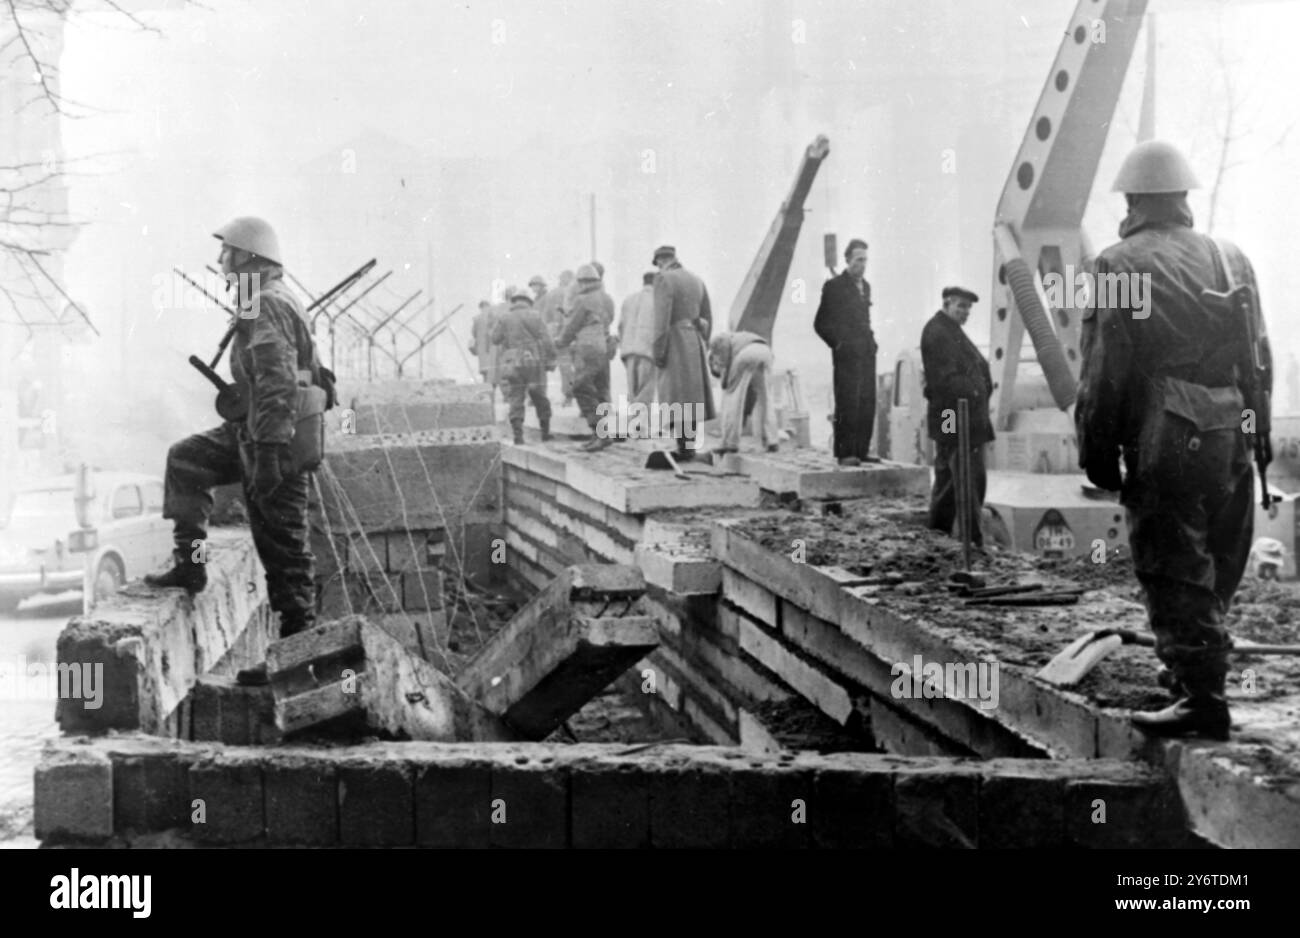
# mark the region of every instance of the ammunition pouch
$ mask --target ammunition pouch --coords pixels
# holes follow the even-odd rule
[[[289,447],[291,471],[296,474],[314,471],[322,464],[325,450],[325,429],[324,414],[328,407],[329,396],[326,389],[311,385],[297,387],[295,408],[297,415],[294,427],[294,434]]]

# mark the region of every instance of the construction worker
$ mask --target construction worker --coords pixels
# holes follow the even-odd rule
[[[575,367],[573,391],[583,417],[591,428],[592,435],[582,448],[587,451],[595,451],[609,446],[613,439],[597,433],[600,404],[609,402],[609,330],[613,322],[614,306],[612,299],[604,292],[599,275],[591,264],[583,264],[577,271],[577,289],[564,329],[555,346],[562,349],[571,348]]]
[[[311,628],[316,619],[313,559],[308,536],[309,472],[295,472],[289,446],[295,430],[296,389],[300,383],[324,386],[309,326],[301,303],[284,283],[281,251],[273,228],[261,218],[240,216],[214,233],[221,243],[219,264],[226,279],[252,285],[251,289],[240,288],[240,317],[230,346],[232,378],[247,392],[246,416],[182,440],[169,449],[165,471],[164,517],[173,520],[176,565],[165,574],[145,576],[145,584],[156,587],[182,587],[193,593],[204,590],[207,580],[204,549],[215,486],[242,481],[253,541],[265,572],[270,607],[279,614],[279,635],[283,638]],[[242,683],[265,683],[265,664],[239,673]]]
[[[779,428],[768,395],[768,382],[773,362],[773,354],[767,342],[755,333],[740,331],[713,335],[709,345],[709,367],[712,374],[721,380],[723,391],[721,410],[721,445],[713,451],[722,454],[738,452],[744,420],[748,416],[746,403],[753,401],[751,412],[763,446],[769,453],[778,451]]]
[[[642,396],[653,396],[655,380],[655,368],[653,359],[654,319],[654,287],[655,272],[648,272],[643,275],[643,284],[640,290],[627,296],[622,302],[618,333],[621,357],[627,373],[628,398],[648,403]]]
[[[677,460],[691,460],[695,454],[687,447],[688,437],[704,422],[717,416],[708,375],[705,343],[709,340],[712,329],[711,303],[703,280],[680,265],[674,246],[662,245],[653,252],[653,263],[660,270],[654,281],[655,318],[654,358],[658,374],[658,395],[661,408],[666,406],[671,433],[675,440]],[[689,407],[694,415],[686,415]]]
[[[513,442],[517,445],[524,443],[523,428],[526,395],[531,400],[538,417],[543,442],[550,440],[551,405],[546,395],[545,376],[555,366],[555,347],[548,331],[533,306],[532,297],[521,291],[512,296],[510,310],[494,324],[493,341],[500,350],[499,365],[505,398],[509,406],[509,420],[513,433]]]
[[[472,321],[472,334],[470,352],[477,357],[481,379],[493,389],[493,400],[497,381],[497,361],[499,353],[492,340],[493,319],[492,306],[486,299],[479,302],[479,312]]]
[[[986,475],[982,446],[995,438],[989,415],[989,400],[993,386],[989,365],[962,329],[978,296],[963,287],[947,287],[942,292],[943,306],[923,328],[921,343],[927,411],[927,430],[936,445],[934,480],[929,509],[929,527],[950,534],[957,516],[957,469],[959,453],[957,419],[959,398],[968,401],[970,464],[973,495],[968,515],[972,544],[983,545],[980,521],[986,490]]]
[[[1163,683],[1175,691],[1177,702],[1161,711],[1133,714],[1133,722],[1149,734],[1164,737],[1199,736],[1226,741],[1231,724],[1225,690],[1230,640],[1223,619],[1244,573],[1253,538],[1251,434],[1258,433],[1260,467],[1268,465],[1269,396],[1272,387],[1271,358],[1255,293],[1243,308],[1202,295],[1203,290],[1226,292],[1229,281],[1255,287],[1251,262],[1235,247],[1195,232],[1186,192],[1199,185],[1185,157],[1167,142],[1150,140],[1137,146],[1122,164],[1113,189],[1125,194],[1128,211],[1118,230],[1122,241],[1102,251],[1095,261],[1093,299],[1082,321],[1082,366],[1075,418],[1081,465],[1095,486],[1121,491],[1136,574],[1142,586],[1158,657],[1168,669]],[[1109,289],[1122,281],[1131,284],[1130,290]],[[1132,288],[1145,283],[1140,303]]]
[[[876,414],[876,346],[870,320],[871,296],[870,285],[864,278],[867,261],[867,243],[853,238],[845,249],[846,269],[823,284],[820,303],[814,319],[814,331],[832,350],[834,402],[834,454],[840,466],[853,467],[868,459]]]

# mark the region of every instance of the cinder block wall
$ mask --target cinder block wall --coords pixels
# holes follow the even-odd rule
[[[66,740],[44,755],[36,777],[36,835],[44,841],[151,846],[161,832],[209,844],[563,848],[884,847],[1046,847],[1187,846],[1178,830],[1179,802],[1153,770],[1116,761],[902,759],[868,754],[757,755],[732,748],[667,746],[641,751],[613,745],[391,743],[333,749],[231,748],[125,736],[80,743]]]

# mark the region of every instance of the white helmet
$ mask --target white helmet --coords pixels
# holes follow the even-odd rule
[[[261,218],[251,216],[237,217],[214,232],[214,236],[229,246],[249,252],[283,267],[283,262],[277,236],[269,224]]]

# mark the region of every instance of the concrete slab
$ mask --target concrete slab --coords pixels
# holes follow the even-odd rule
[[[500,446],[496,441],[440,442],[433,433],[398,436],[341,436],[332,442],[320,475],[324,517],[333,531],[388,532],[406,530],[450,529],[466,524],[501,522],[503,502]]]
[[[266,604],[265,579],[248,531],[239,529],[213,529],[207,544],[208,588],[192,597],[182,589],[155,590],[134,582],[114,596],[98,604],[91,615],[74,617],[58,637],[57,656],[59,667],[76,668],[79,674],[100,674],[98,702],[84,693],[79,700],[71,697],[58,700],[57,718],[64,732],[102,732],[112,729],[164,733],[169,716],[180,706],[200,676],[214,669],[239,643],[246,630],[271,631],[272,615]],[[232,663],[240,667],[255,663],[251,660]]]
[[[758,453],[742,452],[734,457],[739,471],[754,480],[765,490],[810,499],[833,499],[867,497],[899,497],[928,494],[930,486],[930,471],[928,467],[891,462],[870,463],[854,468],[840,467],[831,454],[815,450],[789,450],[776,453]]]
[[[314,628],[271,645],[268,655],[268,669],[275,698],[277,724],[286,735],[306,730],[384,733],[395,738],[437,740],[511,738],[502,727],[467,698],[451,680],[379,628],[358,616]]]

